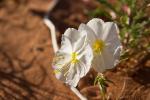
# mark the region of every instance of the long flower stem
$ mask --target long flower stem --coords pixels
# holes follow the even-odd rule
[[[55,27],[53,23],[49,20],[47,16],[44,18],[44,22],[50,30],[52,43],[53,48],[55,53],[58,51],[58,47],[56,35]]]
[[[58,45],[56,35],[56,31],[55,26],[51,20],[47,18],[49,17],[48,16],[49,14],[58,2],[60,0],[52,0],[54,1],[50,3],[52,4],[50,4],[48,14],[46,14],[46,16],[44,18],[44,22],[50,30],[52,43],[55,54],[58,50]],[[70,88],[80,99],[81,100],[88,100],[74,87],[70,86]]]
[[[81,100],[87,100],[87,98],[86,98],[74,87],[70,86],[70,88],[80,99]]]
[[[58,50],[58,45],[56,36],[56,32],[55,25],[53,23],[48,17],[50,13],[56,5],[57,4],[59,0],[52,0],[52,2],[50,2],[50,5],[48,9],[48,13],[46,14],[44,18],[44,22],[50,30],[51,34],[52,44],[55,54]]]

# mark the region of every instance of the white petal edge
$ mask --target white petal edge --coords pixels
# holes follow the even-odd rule
[[[95,70],[96,71],[101,73],[105,71],[105,63],[101,55],[96,55],[96,57],[95,55],[92,63],[92,66]]]
[[[70,39],[64,35],[62,35],[62,36],[61,40],[62,38],[61,42],[61,46],[59,50],[59,52],[63,52],[68,54],[72,53],[72,48],[73,50]]]
[[[80,24],[79,28],[78,29],[79,32],[85,31],[87,35],[89,44],[92,45],[93,43],[96,39],[96,35],[94,31],[88,26],[85,24]]]
[[[119,30],[116,24],[112,22],[106,22],[104,25],[103,34],[102,39],[106,42],[113,41],[111,40],[118,39],[119,41]]]
[[[87,25],[88,26],[93,30],[98,37],[99,38],[101,38],[103,33],[104,23],[104,21],[98,18],[94,18],[88,22]]]
[[[76,42],[78,39],[84,35],[86,34],[82,34],[77,30],[73,28],[69,28],[65,31],[64,35],[68,37],[70,40],[72,44]]]
[[[73,52],[77,52],[77,53],[83,50],[81,49],[84,49],[86,44],[87,44],[87,35],[85,35],[81,37],[74,43],[73,48]],[[81,34],[83,33],[82,31]]]

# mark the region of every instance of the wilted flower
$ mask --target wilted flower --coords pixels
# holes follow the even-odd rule
[[[121,48],[121,44],[119,39],[118,36],[118,32],[119,32],[118,28],[116,24],[112,22],[103,22],[101,19],[95,18],[91,20],[86,24],[81,24],[79,28],[79,32],[80,31],[86,30],[88,37],[89,43],[91,46],[93,50],[93,54],[94,54],[92,65],[96,71],[101,72],[105,71],[106,69],[110,69],[114,67],[117,63],[119,60]]]
[[[62,37],[62,42],[61,47],[56,54],[53,61],[53,66],[56,77],[60,80],[72,86],[76,87],[78,82],[80,79],[81,78],[86,75],[89,70],[91,66],[91,64],[93,57],[92,49],[88,43],[87,42],[87,35],[86,31],[79,31],[72,28],[68,28],[70,29],[67,29]]]

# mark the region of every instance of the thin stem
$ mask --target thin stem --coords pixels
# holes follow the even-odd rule
[[[55,53],[58,51],[58,47],[56,35],[55,27],[53,23],[47,18],[49,17],[45,17],[44,20],[44,22],[50,30],[51,34],[52,45]]]
[[[86,100],[88,99],[84,97],[75,87],[71,86],[70,85],[70,89],[81,99],[79,100]]]
[[[44,22],[50,30],[51,34],[52,43],[55,54],[58,50],[58,45],[56,35],[56,31],[55,26],[52,21],[48,18],[49,14],[54,8],[59,1],[60,0],[52,0],[52,2],[50,2],[50,5],[48,9],[48,13],[46,14],[44,18]]]

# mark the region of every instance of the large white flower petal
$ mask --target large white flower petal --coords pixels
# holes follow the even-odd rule
[[[90,70],[93,58],[93,54],[92,49],[90,46],[91,45],[86,45],[86,46],[83,51],[83,53],[82,51],[79,57],[81,67],[83,67],[82,71],[84,72],[81,76],[81,77],[85,76],[88,72]]]
[[[67,74],[66,75],[66,79],[68,80],[72,80],[77,72],[75,69],[76,65],[75,64],[71,64]]]
[[[113,53],[110,52],[110,49],[112,48],[108,48],[106,47],[102,52],[102,57],[104,61],[104,63],[105,69],[109,69],[113,68],[115,64],[113,63],[115,63],[115,59],[114,58]]]
[[[96,39],[96,35],[92,29],[88,26],[85,24],[80,24],[79,28],[78,29],[79,32],[85,31],[87,33],[88,39],[90,44],[92,45],[92,44]]]
[[[76,42],[78,39],[84,35],[86,34],[82,34],[77,30],[73,28],[69,28],[65,31],[64,35],[68,37],[70,40],[72,44]]]
[[[118,36],[119,32],[119,30],[116,24],[112,22],[106,22],[104,25],[103,34],[102,39],[106,42],[112,42],[113,40],[113,42],[117,40],[118,41],[119,40]]]
[[[120,57],[122,49],[122,46],[118,46],[115,51],[113,55],[115,60],[114,66],[115,64],[116,66],[119,62]]]
[[[100,55],[95,55],[92,63],[92,66],[96,71],[101,73],[105,71],[105,63],[103,57]]]
[[[68,54],[72,53],[72,46],[70,41],[69,38],[64,35],[62,35],[61,47],[60,48],[59,52],[63,52]]]
[[[64,53],[60,51],[58,51],[53,59],[52,67],[53,67],[55,74],[56,78],[63,81],[66,81],[66,78],[64,76],[64,72],[65,74],[68,69],[69,69],[71,57],[69,54]]]
[[[97,37],[98,35],[98,38],[102,37],[103,32],[104,22],[103,20],[96,18],[94,18],[88,22],[87,24],[95,33]]]
[[[111,22],[106,22],[105,25],[103,32],[104,34],[103,33],[103,38],[102,38],[105,42],[105,43],[108,47],[111,52],[114,53],[117,47],[120,46],[121,46],[121,45],[118,35],[119,31],[117,25],[115,23]]]
[[[84,50],[84,48],[87,43],[87,35],[85,35],[81,37],[74,43],[73,48],[73,52],[80,52],[83,48]],[[81,34],[83,33],[82,31]]]
[[[71,86],[76,87],[80,79],[79,75],[77,73],[72,80],[68,80],[66,83]]]
[[[87,68],[87,65],[86,67],[84,63],[80,61],[80,62],[76,64],[72,67],[74,69],[69,70],[69,74],[68,72],[66,83],[72,86],[76,87],[78,82],[79,82],[80,78],[81,78],[86,75],[87,71],[88,72],[86,68]]]
[[[81,60],[78,64],[78,67],[76,67],[77,73],[79,76],[81,78],[86,75],[86,72],[87,66],[85,66],[85,65]]]
[[[87,35],[87,33],[83,31],[81,32],[80,32],[77,30],[73,28],[69,28],[65,31],[64,36],[68,37],[71,42],[72,48],[73,48],[72,52],[78,51],[83,45],[84,43],[85,38]]]
[[[75,72],[76,71],[72,70],[72,66],[73,67],[71,63],[69,63],[68,66],[62,66],[64,67],[60,72],[55,74],[56,78],[64,82],[64,83],[68,83],[69,80],[73,79],[74,75],[75,77]],[[71,70],[70,71],[70,69],[71,69]],[[69,77],[69,75],[70,75],[70,76]]]
[[[62,72],[58,72],[56,73],[55,71],[55,74],[56,78],[64,82],[66,82],[67,81],[66,76],[64,76],[65,71],[60,71]]]
[[[110,51],[113,55],[114,53],[119,46],[121,49],[121,44],[117,39],[116,42],[110,42],[112,43],[108,42],[110,43],[106,43],[106,47],[109,48],[109,53]],[[118,42],[117,43],[117,41],[118,41]]]
[[[54,66],[61,67],[65,65],[66,63],[70,62],[71,58],[71,56],[69,54],[62,52],[59,50],[58,52],[57,50],[55,57],[54,56],[52,65]]]
[[[79,62],[78,62],[74,64],[73,63],[71,67],[70,65],[70,68],[68,72],[69,72],[67,76],[67,83],[69,84],[73,84],[77,83],[77,79],[79,82],[79,79],[85,76],[88,72],[90,70],[93,57],[93,55],[91,47],[88,45],[86,45],[84,49],[79,55],[78,60],[79,58]],[[75,82],[72,82],[73,81]]]

